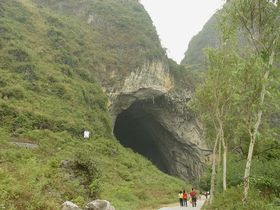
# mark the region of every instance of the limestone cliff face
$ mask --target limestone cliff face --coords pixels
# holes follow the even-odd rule
[[[165,96],[165,100],[164,107],[161,112],[159,116],[159,121],[171,134],[173,138],[166,141],[166,146],[168,155],[172,161],[171,161],[170,165],[171,169],[171,174],[179,175],[181,178],[194,179],[198,178],[202,173],[210,151],[207,147],[202,137],[202,129],[199,123],[193,113],[188,109],[187,104],[188,101],[191,100],[191,93],[186,91],[185,94],[178,94],[172,91]]]
[[[145,62],[143,66],[132,71],[126,76],[123,75],[123,79],[117,84],[113,88],[108,94],[110,99],[111,109],[113,115],[116,115],[123,110],[127,109],[130,105],[136,101],[144,100],[153,98],[164,94],[168,92],[172,87],[172,79],[169,73],[169,69],[167,64],[163,61],[159,60],[153,60],[155,61]],[[113,80],[115,78],[110,78]],[[109,88],[112,89],[112,87]]]
[[[155,61],[151,62],[146,62],[143,66],[135,71],[131,72],[129,76],[125,79],[124,84],[124,85],[121,92],[124,93],[128,94],[129,93],[138,91],[140,89],[152,89],[157,90],[161,92],[166,93],[172,86],[171,78],[170,78],[168,66],[162,61]]]
[[[142,67],[133,71],[126,77],[122,81],[119,89],[109,93],[111,104],[110,109],[113,117],[114,131],[115,135],[122,144],[145,156],[166,173],[180,177],[184,179],[195,179],[201,175],[209,152],[202,138],[202,130],[194,115],[188,108],[187,103],[191,100],[192,92],[187,89],[181,89],[175,88],[176,81],[170,73],[168,65],[165,61],[156,60],[147,62]]]

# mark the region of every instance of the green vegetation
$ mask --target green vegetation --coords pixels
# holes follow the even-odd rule
[[[111,120],[108,111],[108,99],[101,89],[99,82],[113,84],[108,78],[108,72],[118,71],[124,74],[149,59],[155,59],[166,54],[161,48],[157,36],[149,18],[140,4],[135,1],[129,1],[124,7],[121,1],[63,1],[1,0],[0,5],[0,145],[0,209],[51,209],[59,209],[64,201],[70,200],[82,206],[87,202],[96,198],[107,199],[119,210],[135,210],[175,201],[177,190],[184,186],[183,182],[160,172],[151,162],[121,146],[112,136]],[[39,146],[35,149],[20,147],[12,142],[29,143]],[[83,140],[82,135],[85,128],[93,134],[89,140]],[[89,14],[95,15],[95,23],[87,24]]]
[[[143,157],[125,149],[116,142],[111,139],[102,138],[90,139],[88,143],[83,140],[74,138],[66,132],[53,132],[45,129],[30,131],[22,137],[12,137],[12,141],[30,142],[39,144],[39,148],[33,150],[11,145],[9,136],[7,131],[1,130],[1,169],[0,174],[1,204],[7,209],[60,209],[60,205],[66,200],[70,200],[82,206],[87,202],[97,198],[109,199],[115,207],[119,209],[141,209],[158,205],[160,203],[164,203],[173,202],[176,197],[177,189],[183,186],[183,182],[164,174],[154,167],[151,162],[147,161]]]
[[[279,191],[280,149],[279,141],[280,127],[276,122],[279,111],[279,63],[280,43],[279,6],[278,1],[272,2],[264,0],[257,1],[253,0],[243,1],[236,0],[227,4],[220,14],[219,19],[222,41],[221,46],[216,49],[208,49],[207,54],[209,63],[204,83],[197,90],[193,105],[204,125],[206,137],[213,148],[212,167],[201,181],[201,187],[207,190],[211,187],[210,205],[205,209],[279,209]],[[239,39],[241,33],[245,40]]]
[[[207,64],[207,59],[204,55],[204,48],[213,47],[213,48],[218,46],[219,44],[219,34],[217,28],[217,26],[218,28],[216,15],[212,16],[204,26],[202,30],[196,35],[192,38],[189,44],[188,49],[185,53],[185,56],[181,62],[181,65],[185,65],[192,69],[194,71],[204,71],[207,69],[206,62]]]
[[[243,194],[243,178],[246,161],[245,157],[239,154],[230,152],[228,156],[228,171],[227,178],[228,188],[226,192],[221,191],[222,187],[221,178],[222,175],[219,171],[217,186],[218,191],[212,205],[207,205],[205,209],[209,210],[216,209],[226,209],[230,210],[237,209],[252,210],[254,209],[259,210],[263,209],[274,210],[280,209],[279,196],[279,190],[280,188],[279,183],[280,175],[279,177],[280,169],[279,165],[280,163],[280,158],[279,153],[280,147],[279,143],[273,143],[271,144],[262,142],[261,145],[257,145],[257,149],[256,154],[253,160],[250,183],[250,190],[247,204],[243,204],[242,200]],[[205,174],[201,183],[201,187],[206,190],[211,186],[207,185],[210,181],[210,169],[209,172]]]
[[[165,55],[165,51],[162,48],[155,29],[149,16],[145,11],[143,6],[135,0],[128,0],[124,1],[118,0],[84,0],[86,1],[62,0],[58,1],[54,0],[35,0],[41,5],[43,5],[55,11],[59,14],[67,15],[66,18],[75,16],[83,22],[88,22],[92,31],[98,35],[92,42],[102,44],[101,49],[106,49],[101,60],[98,56],[95,61],[98,62],[102,61],[106,65],[105,69],[110,72],[115,71],[121,71],[122,74],[132,72],[130,70],[141,66],[145,61],[154,59],[161,58]]]
[[[174,61],[171,59],[169,59],[168,62],[171,75],[173,76],[176,82],[175,84],[175,88],[176,88],[180,91],[181,91],[187,88],[187,89],[192,91],[194,92],[198,85],[202,83],[203,79],[203,73],[201,72],[195,71],[194,72],[192,68],[184,65],[179,65]]]

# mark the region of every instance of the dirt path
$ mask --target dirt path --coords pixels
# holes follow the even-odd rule
[[[205,200],[204,196],[203,199],[202,197],[200,201],[198,198],[197,205],[196,207],[192,207],[190,203],[188,201],[188,206],[186,207],[180,207],[179,204],[180,203],[172,204],[169,206],[164,207],[157,210],[200,210],[202,207],[205,201]]]

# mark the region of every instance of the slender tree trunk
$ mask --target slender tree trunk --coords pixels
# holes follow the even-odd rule
[[[219,140],[220,140],[220,131],[218,131],[216,136],[215,143],[213,150],[212,159],[213,157],[212,162],[212,169],[211,180],[210,197],[210,204],[214,203],[213,202],[213,201],[215,194],[215,187],[216,171],[216,152]]]
[[[217,167],[217,171],[220,171],[221,157],[222,150],[221,152],[222,149],[221,146],[221,141],[219,141],[218,154]]]
[[[226,191],[227,187],[227,145],[225,143],[224,134],[222,129],[221,133],[222,131],[221,136],[221,141],[223,145],[223,190]]]
[[[251,129],[249,129],[250,137],[250,142],[247,159],[244,176],[244,184],[243,201],[244,203],[247,202],[249,189],[249,181],[251,165],[254,147],[256,140],[256,138],[260,124],[261,124],[262,116],[263,110],[262,112],[262,107],[264,103],[264,100],[266,92],[266,86],[270,71],[271,68],[273,64],[274,56],[274,50],[273,50],[270,56],[269,61],[268,68],[266,71],[263,79],[264,79],[260,96],[260,101],[259,103],[260,109],[257,114],[256,122],[251,132]]]
[[[217,152],[218,152],[216,164],[217,166],[217,171],[216,169],[217,175],[215,175],[219,177],[219,175],[221,171],[221,163],[222,157],[221,159],[222,153],[222,147],[220,139],[217,146]],[[216,188],[220,188],[220,182],[217,181]]]
[[[226,191],[227,185],[226,181],[227,179],[227,146],[225,142],[224,135],[223,122],[219,116],[218,119],[217,119],[219,123],[220,135],[220,142],[219,146],[222,146],[223,148],[223,174],[222,178],[223,182],[223,191]],[[222,107],[221,113],[223,114],[223,109]],[[220,150],[219,152],[221,152]],[[221,155],[220,153],[219,155]],[[219,157],[220,159],[220,156]]]
[[[250,131],[250,143],[247,159],[245,170],[244,179],[244,189],[243,202],[247,202],[248,195],[249,189],[249,180],[251,165],[251,163],[253,152],[254,147],[255,143],[255,138],[254,138],[252,133]]]
[[[255,143],[258,130],[261,123],[262,113],[263,113],[262,110],[259,110],[257,114],[257,120],[254,126],[253,131],[252,133],[251,129],[249,129],[250,137],[250,142],[247,159],[245,170],[244,179],[244,193],[243,202],[247,202],[248,195],[249,189],[249,180],[251,165],[253,153]],[[263,85],[261,93],[261,98],[260,105],[264,104],[263,103],[265,92],[266,90],[265,85]],[[266,74],[268,73],[267,71]]]

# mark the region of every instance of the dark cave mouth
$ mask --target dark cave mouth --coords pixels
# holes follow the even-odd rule
[[[133,104],[127,109],[121,112],[117,117],[115,122],[114,131],[115,136],[121,144],[125,147],[130,148],[135,152],[140,154],[148,159],[155,165],[159,168],[158,169],[165,173],[170,174],[169,167],[162,148],[161,141],[163,141],[165,131],[163,127],[161,126],[152,113],[145,105],[145,104],[140,101]]]

